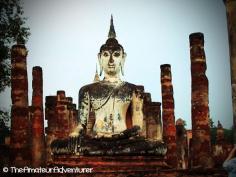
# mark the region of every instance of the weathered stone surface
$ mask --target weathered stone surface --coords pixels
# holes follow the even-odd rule
[[[97,176],[115,176],[113,177],[122,176],[127,177],[128,175],[133,176],[131,175],[138,176],[157,176],[159,169],[168,168],[166,164],[164,162],[162,158],[154,156],[114,156],[116,157],[108,156],[100,156],[92,157],[94,156],[89,157],[85,156],[73,156],[63,155],[65,156],[59,155],[61,156],[54,156],[53,159],[53,164],[51,165],[62,165],[72,167],[82,167],[93,168],[93,173],[90,175]],[[89,176],[90,174],[83,175],[85,176]]]
[[[26,69],[27,64],[26,59],[27,55],[27,51],[24,45],[14,45],[11,50],[11,67],[12,65],[11,71],[12,75],[11,76],[11,87],[12,85],[11,94],[12,103],[11,114],[11,130],[10,153],[10,160],[12,165],[18,166],[22,166],[29,165],[31,159],[29,146],[30,130],[30,123],[28,115],[29,114],[28,109],[28,88],[27,67]]]
[[[32,101],[31,112],[31,119],[32,143],[31,147],[32,159],[32,166],[34,167],[43,166],[45,162],[45,143],[44,128],[44,124],[43,103],[43,85],[42,68],[37,66],[38,67],[33,67],[32,75],[33,75],[32,87],[33,87]]]
[[[228,31],[229,40],[230,56],[231,75],[232,93],[233,112],[234,131],[234,144],[236,144],[236,1],[234,0],[225,0],[226,9],[227,13]]]
[[[176,138],[177,160],[177,168],[180,169],[187,169],[188,167],[188,147],[187,138],[187,134],[186,130],[184,126],[184,122],[183,120],[179,118],[176,122]]]
[[[144,105],[145,110],[146,126],[146,138],[149,140],[153,140],[162,141],[162,131],[161,114],[161,103],[157,102],[149,102],[145,104]]]
[[[57,128],[57,118],[55,109],[57,100],[56,96],[46,96],[45,107],[45,118],[47,121],[48,125],[49,126],[45,128],[46,138],[46,161],[47,163],[51,161],[51,149],[50,147],[51,143],[55,138],[55,132]]]
[[[225,137],[224,136],[224,129],[219,120],[218,123],[216,131],[216,140],[215,144],[212,145],[212,148],[213,152],[212,152],[215,163],[215,167],[221,167],[223,163],[232,149],[233,147],[233,145],[226,141]]]
[[[162,99],[162,109],[163,129],[163,139],[164,141],[167,145],[167,163],[174,167],[176,167],[177,163],[176,154],[176,131],[175,122],[174,107],[173,88],[172,84],[171,67],[169,64],[165,64],[160,66],[161,70],[161,79]]]
[[[46,148],[47,154],[46,156],[47,162],[51,161],[51,150],[50,146],[52,141],[56,139],[63,139],[68,137],[71,132],[77,125],[78,120],[77,119],[78,114],[76,109],[76,105],[72,103],[74,102],[73,101],[71,97],[66,97],[65,92],[65,91],[60,90],[62,91],[57,91],[57,95],[55,96],[46,96],[45,111],[45,118],[48,122],[48,126],[45,131],[46,133]]]
[[[190,48],[191,70],[192,86],[191,103],[192,109],[191,107],[192,115],[192,142],[191,146],[192,146],[191,156],[192,160],[191,164],[194,166],[203,166],[208,167],[212,165],[210,161],[211,161],[209,157],[211,152],[210,137],[209,117],[208,94],[208,80],[205,74],[206,68],[206,61],[204,49],[204,35],[201,33],[193,33],[189,35],[190,43]]]
[[[182,177],[227,177],[227,173],[221,168],[211,169],[204,170],[204,169],[180,170],[170,169],[163,161],[163,159],[155,156],[117,156],[113,157],[109,156],[98,156],[94,157],[80,156],[81,157],[68,155],[60,156],[55,155],[53,158],[53,162],[50,166],[59,166],[64,165],[62,166],[67,167],[92,168],[92,173],[78,174],[73,174],[73,176],[85,177],[89,176],[98,177],[154,177],[177,177],[175,176]],[[61,174],[58,176],[68,176],[68,174]],[[47,176],[53,176],[52,174]]]
[[[95,138],[88,135],[84,134],[84,132],[80,132],[80,136],[78,138],[60,139],[55,140],[51,143],[51,147],[53,154],[71,154],[93,156],[108,156],[127,155],[125,156],[142,155],[144,156],[155,155],[163,158],[166,153],[167,149],[164,143],[159,141],[153,141],[155,140],[150,141],[139,135],[140,127],[138,126],[133,126],[131,129],[127,129],[120,133],[108,138],[108,137]]]

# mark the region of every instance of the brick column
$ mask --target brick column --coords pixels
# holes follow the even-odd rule
[[[179,118],[176,122],[176,142],[177,148],[176,146],[177,152],[177,168],[180,169],[185,169],[187,168],[188,156],[187,152],[188,148],[187,139],[187,134],[186,130],[184,126],[184,122],[183,120]]]
[[[45,107],[45,120],[47,120],[47,122],[48,126],[45,128],[46,138],[46,163],[50,163],[52,160],[51,154],[51,150],[50,146],[52,141],[56,139],[55,134],[55,133],[57,129],[57,119],[55,107],[56,107],[56,103],[57,99],[56,96],[46,96]]]
[[[174,107],[173,88],[172,84],[171,67],[169,64],[165,64],[160,66],[161,70],[161,79],[162,99],[162,109],[163,129],[163,139],[164,141],[167,145],[167,163],[174,167],[176,167],[177,163],[176,156],[176,131],[175,122]]]
[[[65,139],[69,137],[69,135],[78,124],[78,111],[76,108],[76,104],[73,104],[73,101],[71,97],[66,97],[65,91],[61,90],[57,91],[57,95],[55,96],[46,96],[46,101],[45,106],[46,104],[45,113],[45,118],[48,122],[48,127],[46,127],[46,139],[47,163],[51,163],[49,162],[52,161],[51,153],[51,149],[50,146],[52,141],[56,139]]]
[[[228,31],[229,40],[230,56],[231,75],[232,94],[233,111],[233,115],[234,137],[234,144],[236,144],[236,46],[235,48],[236,44],[236,0],[225,0],[226,9],[227,13]]]
[[[161,115],[161,103],[159,102],[150,102],[146,107],[147,116],[146,119],[146,123],[147,131],[146,129],[147,139],[149,140],[162,141],[162,132]]]
[[[225,142],[224,133],[224,129],[221,123],[219,122],[221,121],[218,121],[216,133],[216,144],[219,145],[223,145],[227,142]]]
[[[43,87],[42,68],[37,66],[33,68],[33,73],[32,71],[33,78],[32,85],[33,89],[32,100],[32,118],[31,122],[32,126],[32,166],[34,167],[43,166],[45,161],[45,144],[44,127],[44,123],[43,104]]]
[[[76,105],[71,102],[73,101],[71,97],[66,97],[65,91],[59,90],[61,91],[57,91],[57,102],[56,106],[57,122],[57,128],[56,137],[59,138],[63,139],[64,138],[68,138],[69,135],[75,127],[77,123],[76,118],[74,113],[76,110]]]
[[[201,166],[205,163],[209,156],[211,151],[210,140],[209,114],[208,99],[208,80],[205,74],[206,70],[206,62],[204,48],[204,35],[201,33],[193,33],[189,35],[190,43],[190,48],[191,70],[192,83],[191,92],[191,100],[192,122],[192,166]]]
[[[144,137],[148,139],[150,139],[151,135],[150,137],[150,133],[148,133],[149,131],[149,126],[150,128],[148,121],[150,113],[150,111],[149,106],[152,101],[151,96],[151,94],[150,93],[144,92],[143,95],[144,95],[143,98],[143,117],[144,121],[146,124],[144,133],[145,133]]]
[[[13,46],[11,50],[11,63],[12,67],[11,72],[11,97],[12,101],[11,116],[11,134],[10,147],[11,151],[10,154],[10,158],[11,164],[17,166],[22,167],[26,165],[30,165],[31,158],[29,146],[30,130],[30,126],[28,106],[28,87],[27,68],[27,64],[26,60],[27,54],[27,50],[25,46],[17,44]]]

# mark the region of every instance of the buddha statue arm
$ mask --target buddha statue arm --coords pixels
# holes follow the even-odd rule
[[[134,91],[132,95],[132,122],[133,126],[139,126],[141,129],[142,131],[143,123],[143,100],[142,95],[140,91]]]
[[[79,93],[79,123],[85,128],[87,126],[87,122],[89,115],[90,107],[90,103],[89,94],[88,90],[82,88]]]
[[[84,90],[84,88],[81,88],[80,92],[79,93],[79,121],[78,125],[70,134],[71,137],[78,137],[80,135],[81,131],[85,130],[87,125],[87,121],[89,116],[90,105],[89,96],[89,92]]]

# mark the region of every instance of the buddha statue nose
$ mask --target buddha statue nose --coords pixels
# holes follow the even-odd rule
[[[114,63],[114,60],[111,54],[109,61],[109,63]]]

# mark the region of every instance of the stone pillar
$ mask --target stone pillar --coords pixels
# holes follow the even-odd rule
[[[191,101],[192,123],[192,151],[193,149],[192,158],[192,166],[203,166],[210,155],[211,150],[210,141],[209,113],[208,100],[208,80],[205,74],[206,70],[206,62],[204,48],[204,35],[201,33],[193,33],[189,35],[190,43],[190,48],[191,70],[192,85],[191,90]]]
[[[219,122],[221,121],[218,121],[216,133],[216,144],[220,145],[218,144],[223,145],[225,143],[227,142],[225,142],[224,133],[224,129],[221,123]]]
[[[69,101],[68,105],[67,105],[69,113],[69,134],[77,127],[78,123],[78,112],[76,108],[76,104],[73,104],[73,100],[72,97],[67,97],[67,98]]]
[[[152,102],[151,95],[152,94],[148,93],[144,92],[143,113],[144,111],[144,120],[146,124],[145,129],[146,134],[145,136],[148,140],[155,141],[162,141],[162,132],[161,113],[161,103],[159,102]]]
[[[69,137],[69,135],[77,125],[78,123],[78,110],[76,110],[76,106],[77,105],[73,104],[73,101],[71,97],[66,97],[65,91],[62,90],[58,91],[56,96],[46,96],[45,111],[45,118],[48,122],[48,127],[46,127],[46,147],[47,155],[46,160],[47,158],[47,163],[51,163],[49,162],[52,161],[51,153],[51,149],[50,146],[52,141],[56,139],[64,139]]]
[[[184,122],[183,120],[179,118],[176,122],[176,142],[177,148],[176,146],[177,152],[177,168],[180,169],[185,169],[187,168],[188,156],[187,152],[188,154],[187,134],[186,130],[184,126]]]
[[[175,122],[174,107],[173,88],[172,84],[171,67],[169,64],[165,64],[160,66],[161,70],[161,79],[162,99],[162,109],[163,129],[163,139],[164,141],[167,145],[167,163],[171,165],[172,167],[176,167],[177,163],[176,158],[176,131]]]
[[[150,139],[150,133],[147,132],[151,132],[149,130],[149,125],[148,121],[150,114],[149,110],[150,112],[149,106],[152,101],[151,96],[151,94],[149,93],[144,92],[143,95],[143,117],[145,124],[146,122],[145,131],[144,130],[145,134],[144,137],[148,139]]]
[[[44,127],[44,123],[43,104],[43,87],[42,68],[37,66],[33,68],[33,73],[32,71],[33,78],[32,85],[33,89],[32,100],[32,117],[31,121],[32,127],[32,166],[35,167],[43,166],[45,161],[45,146]]]
[[[46,138],[46,163],[50,163],[52,161],[51,152],[51,147],[50,149],[51,142],[55,139],[55,134],[57,127],[57,119],[55,107],[56,107],[56,100],[57,100],[56,96],[46,96],[45,107],[45,120],[47,120],[47,124],[49,125],[45,128]]]
[[[10,151],[11,149],[10,156],[10,160],[12,165],[22,167],[30,164],[31,158],[29,146],[30,130],[30,124],[28,106],[28,87],[27,68],[27,64],[26,59],[27,55],[27,51],[26,46],[17,44],[13,46],[11,50],[11,63],[12,67],[11,72],[11,97],[12,101],[11,116],[11,132]]]
[[[233,112],[233,117],[234,135],[234,144],[236,144],[236,0],[225,0],[226,9],[227,13],[228,31],[229,40],[230,56],[231,75],[232,93]]]
[[[232,148],[232,144],[227,141],[226,140],[224,136],[224,129],[219,120],[218,122],[216,132],[216,140],[215,144],[214,141],[212,146],[213,154],[212,152],[214,159],[216,168],[217,167],[221,167],[223,163],[229,154],[229,153]]]
[[[146,135],[148,136],[146,136],[148,140],[157,141],[162,141],[162,132],[161,115],[161,103],[159,102],[150,102],[146,107]]]
[[[55,135],[58,138],[62,138],[60,139],[67,138],[68,138],[69,134],[72,132],[73,128],[76,125],[72,125],[71,123],[76,121],[76,119],[73,115],[73,111],[76,111],[76,107],[75,106],[72,102],[73,101],[71,97],[66,97],[65,91],[59,90],[61,91],[57,91],[57,99],[56,108],[57,120],[57,131]]]

